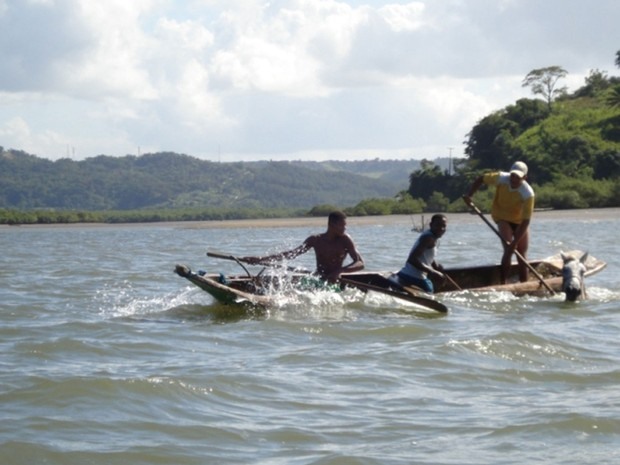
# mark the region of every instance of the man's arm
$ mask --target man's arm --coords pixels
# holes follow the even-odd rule
[[[254,265],[269,265],[284,259],[292,259],[307,252],[311,246],[309,243],[309,237],[304,243],[297,247],[293,249],[275,254],[270,255],[266,256],[252,256],[242,257],[240,260],[246,263]]]
[[[364,270],[364,262],[362,257],[350,236],[346,235],[344,238],[346,242],[345,247],[346,253],[352,258],[352,262],[347,265],[343,266],[342,265],[323,276],[323,278],[332,283],[338,282],[342,273],[349,273]]]
[[[354,242],[353,242],[352,238],[348,237],[349,243],[348,249],[348,253],[352,260],[351,263],[343,267],[343,272],[349,272],[360,271],[364,269],[365,265],[363,259],[361,255],[357,249]]]
[[[535,198],[532,196],[525,200],[523,207],[522,220],[515,230],[513,236],[514,237],[513,241],[510,245],[511,250],[516,250],[518,244],[527,231],[529,227],[531,218],[533,214]]]
[[[526,232],[528,228],[530,223],[530,219],[524,219],[516,228],[514,233],[514,237],[513,241],[509,244],[510,250],[513,251],[517,249],[518,244]]]
[[[443,274],[439,271],[439,267],[434,263],[429,266],[421,261],[421,257],[426,250],[435,246],[435,239],[429,236],[426,236],[421,239],[416,247],[411,252],[408,258],[408,262],[416,268],[428,274],[429,276],[434,275],[439,278],[443,278]]]
[[[463,198],[465,201],[467,205],[471,205],[472,200],[471,199],[475,193],[479,190],[483,183],[483,176],[479,176],[479,177],[475,179],[475,180],[470,187],[470,188]]]

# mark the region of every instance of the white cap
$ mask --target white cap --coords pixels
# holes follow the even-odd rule
[[[510,174],[515,174],[521,178],[523,178],[527,175],[528,171],[528,167],[527,166],[524,162],[518,161],[512,165],[512,166],[510,170]]]

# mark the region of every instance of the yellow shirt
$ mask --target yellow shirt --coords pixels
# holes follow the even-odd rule
[[[495,197],[493,201],[491,214],[494,221],[497,222],[502,220],[515,224],[519,224],[525,219],[531,219],[534,208],[534,192],[530,185],[524,180],[517,189],[512,189],[510,185],[510,174],[503,172],[494,172],[483,175],[483,182],[487,185],[496,187]]]

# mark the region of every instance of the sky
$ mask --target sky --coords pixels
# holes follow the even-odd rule
[[[620,1],[616,0],[210,0],[0,0],[0,146],[53,160],[64,158],[79,160],[100,155],[120,156],[169,151],[214,161],[291,160],[432,159],[447,156],[462,156],[467,133],[483,117],[533,93],[520,84],[531,70],[558,65],[569,73],[562,82],[571,92],[581,87],[592,69],[607,72],[608,76],[620,75],[614,62],[620,47]]]

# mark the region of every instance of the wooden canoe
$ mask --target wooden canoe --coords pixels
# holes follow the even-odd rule
[[[444,271],[464,290],[479,292],[510,292],[516,295],[528,295],[541,296],[548,295],[549,291],[533,273],[529,272],[529,280],[525,282],[518,282],[518,266],[514,262],[509,271],[506,284],[500,284],[500,265],[473,267],[451,268]],[[561,292],[563,262],[559,253],[541,260],[529,261],[531,265],[543,279],[547,286],[557,293]],[[596,274],[606,267],[606,262],[589,255],[584,264],[586,268],[585,277]],[[443,283],[434,283],[438,293],[456,291],[455,285],[447,281]],[[564,253],[577,258],[583,257],[584,252],[577,250]]]
[[[184,265],[176,265],[175,272],[195,285],[207,292],[220,302],[228,304],[243,304],[265,308],[275,307],[285,294],[294,289],[298,291],[314,292],[318,290],[339,291],[344,287],[348,286],[359,289],[365,292],[373,291],[392,296],[441,313],[445,313],[449,310],[445,305],[429,295],[412,288],[397,289],[380,273],[348,274],[343,277],[341,285],[332,285],[324,283],[309,273],[289,273],[284,276],[276,276],[268,274],[253,276],[229,275],[200,273],[195,273],[188,267]],[[346,279],[351,275],[351,280]]]
[[[508,292],[518,295],[529,294],[539,296],[549,295],[549,291],[537,278],[531,275],[528,282],[518,282],[518,274],[517,263],[511,266],[507,284],[500,284],[500,265],[492,265],[452,268],[443,270],[453,279],[434,283],[437,296],[432,296],[413,286],[400,287],[389,279],[392,273],[388,272],[368,272],[364,271],[342,275],[342,285],[354,287],[366,292],[377,292],[396,297],[439,312],[446,313],[448,309],[439,299],[442,293],[459,291],[454,284],[458,284],[462,291],[481,292]],[[289,273],[284,276],[277,276],[260,273],[256,276],[211,274],[194,272],[186,265],[176,265],[174,272],[210,294],[219,301],[224,303],[247,304],[267,308],[276,306],[283,293],[293,288],[300,290],[315,288],[316,279],[307,273]],[[547,285],[556,292],[561,292],[563,262],[559,254],[544,259],[529,262],[544,280]],[[591,256],[587,256],[585,276],[590,276],[605,268],[606,263]],[[584,252],[572,251],[567,254],[580,258]],[[332,284],[331,289],[336,289]]]
[[[508,292],[518,295],[528,295],[541,296],[548,295],[549,291],[533,273],[529,273],[529,280],[525,282],[518,282],[518,265],[513,262],[509,271],[506,284],[500,284],[500,265],[491,265],[467,267],[448,268],[443,271],[452,279],[444,282],[433,281],[436,294],[459,291],[484,292]],[[561,292],[563,262],[561,256],[558,254],[541,260],[529,261],[530,264],[544,280],[545,284],[555,292]],[[385,282],[391,273],[361,272],[344,275],[346,282],[350,284],[356,283],[362,288],[365,284],[372,288],[389,286],[389,281]],[[600,271],[606,267],[606,263],[589,255],[585,263],[586,268],[585,277],[590,276]],[[565,253],[577,258],[581,257],[584,252],[576,250]],[[456,288],[456,283],[460,289]]]

